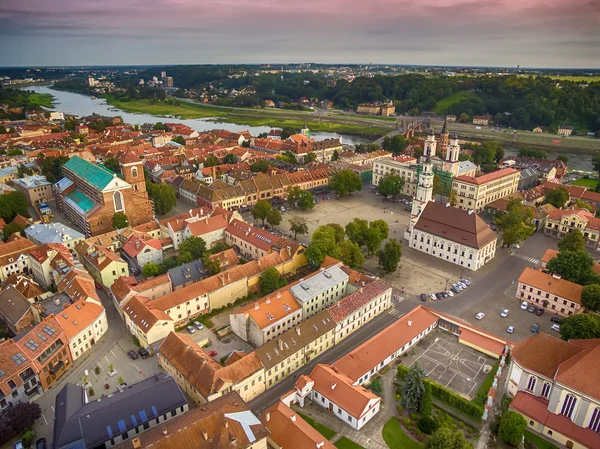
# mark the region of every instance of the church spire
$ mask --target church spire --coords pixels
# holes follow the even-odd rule
[[[443,135],[447,135],[449,134],[447,124],[447,115],[445,115],[444,122],[440,135],[441,133],[442,137]]]

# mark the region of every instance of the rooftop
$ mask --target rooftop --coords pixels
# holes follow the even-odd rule
[[[85,238],[84,234],[61,223],[41,223],[37,224],[33,224],[24,230],[26,237],[42,243],[40,244],[49,243],[62,243]]]
[[[103,190],[117,175],[113,172],[105,167],[91,163],[77,156],[73,156],[65,163],[65,167],[70,170],[78,176],[94,186],[99,190]]]
[[[512,168],[507,168],[499,170],[478,177],[460,176],[454,178],[455,181],[459,181],[468,183],[472,184],[481,185],[512,175],[519,174],[519,170]]]
[[[340,268],[336,265],[323,269],[324,270],[306,280],[300,282],[296,285],[291,287],[290,291],[297,300],[303,303],[325,292],[332,287],[344,282],[348,282],[349,276]]]
[[[555,276],[551,274],[536,270],[527,266],[521,274],[518,281],[522,283],[540,290],[572,301],[578,304],[581,304],[581,295],[583,290],[583,286]]]

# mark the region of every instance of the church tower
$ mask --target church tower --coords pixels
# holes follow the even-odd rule
[[[143,164],[142,160],[129,150],[125,155],[121,157],[119,161],[123,178],[127,182],[133,186],[133,192],[146,192],[146,188]]]
[[[430,156],[428,157],[432,157],[435,156],[437,143],[433,130],[432,128],[427,136],[424,146],[424,154]]]
[[[304,135],[305,137],[310,138],[311,136],[310,130],[307,126],[305,122],[304,125],[304,126],[301,130],[300,134]]]
[[[418,177],[418,182],[416,195],[413,199],[411,213],[409,234],[411,233],[418,219],[428,202],[432,200],[434,180],[433,165],[431,161],[431,147],[426,146],[426,155],[422,157],[421,171]],[[435,138],[433,144],[433,151],[435,151]],[[434,137],[433,134],[430,135]]]
[[[447,123],[447,116],[445,116],[443,127],[440,134],[440,146],[441,156],[442,158],[446,157],[446,152],[448,147],[449,141],[449,133]]]
[[[458,142],[458,137],[456,133],[454,133],[450,142],[450,143],[447,148],[446,161],[454,163],[454,162],[458,162],[459,158],[460,148],[460,146]]]

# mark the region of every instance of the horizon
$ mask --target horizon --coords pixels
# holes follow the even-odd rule
[[[1,67],[53,67],[211,65],[256,64],[250,61],[262,60],[277,64],[288,64],[291,59],[318,64],[366,64],[373,61],[378,65],[461,67],[516,67],[570,69],[589,69],[590,61],[600,61],[600,3],[584,0],[490,0],[483,2],[472,0],[374,0],[367,5],[355,0],[336,0],[323,4],[315,0],[282,4],[269,0],[257,3],[244,0],[152,0],[143,4],[136,0],[109,0],[100,7],[74,0],[5,0],[0,8],[0,17],[6,25],[0,31],[5,50],[0,62]]]

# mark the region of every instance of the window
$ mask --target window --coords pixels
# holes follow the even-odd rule
[[[137,178],[138,176],[138,171],[137,167],[133,167],[131,171],[131,174],[133,178]]]
[[[542,390],[541,395],[546,398],[549,398],[550,391],[551,387],[549,383],[547,382],[545,382],[542,388]]]
[[[530,376],[528,382],[527,390],[534,391],[536,383],[536,377],[532,376]]]
[[[571,418],[573,412],[576,404],[577,402],[577,398],[571,394],[567,394],[563,403],[563,405],[560,414],[569,418]]]
[[[124,211],[124,204],[123,197],[120,191],[116,191],[113,195],[113,199],[115,212]]]

